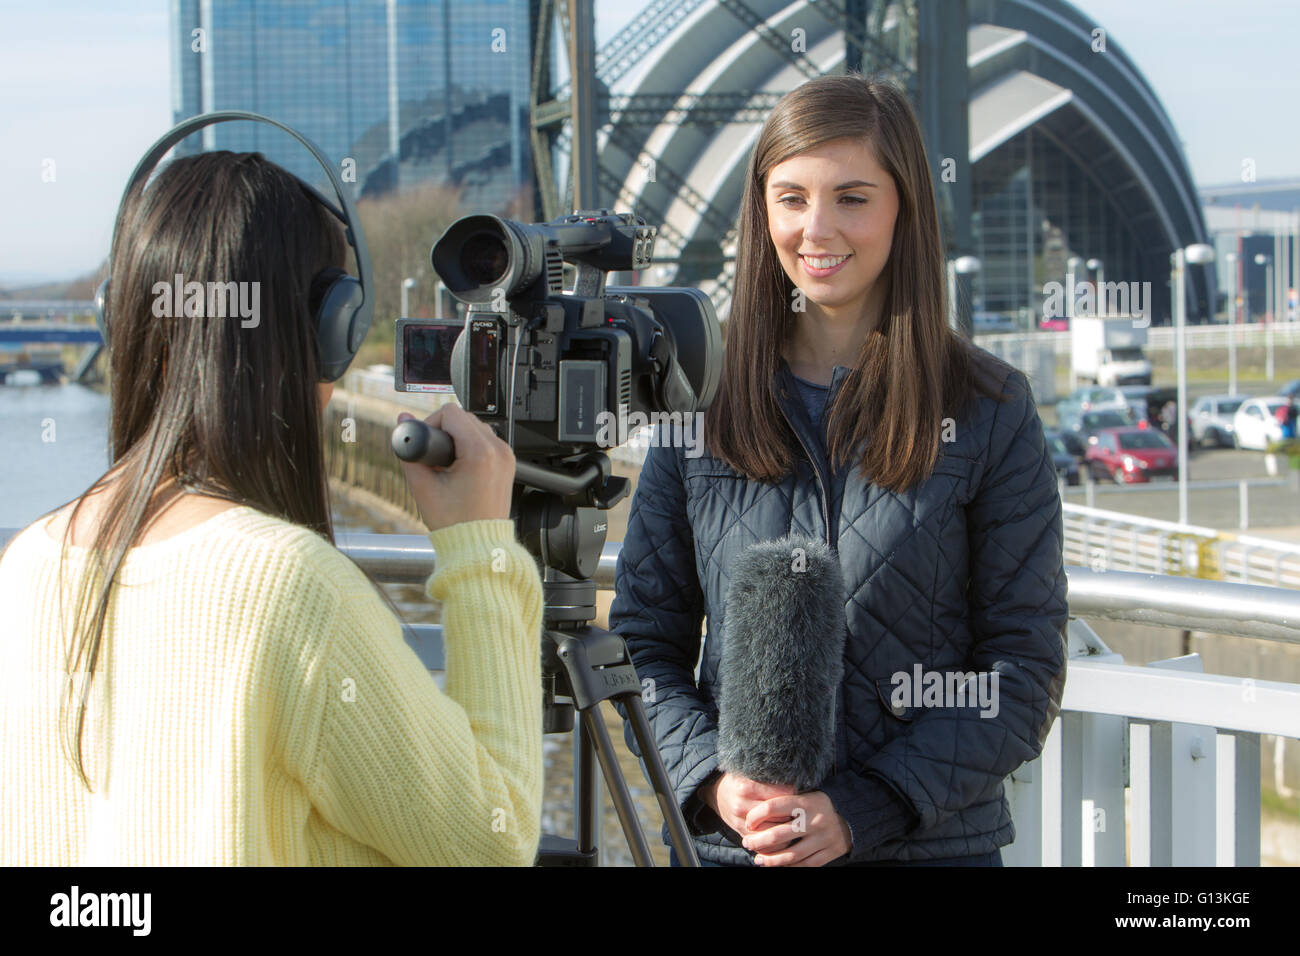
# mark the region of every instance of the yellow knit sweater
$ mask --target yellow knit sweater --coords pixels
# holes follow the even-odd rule
[[[7,865],[348,864],[532,864],[538,846],[542,792],[540,640],[542,605],[539,571],[507,520],[472,520],[430,534],[438,559],[426,593],[442,602],[447,672],[444,694],[404,640],[399,623],[362,573],[327,541],[305,528],[238,506],[166,540],[130,550],[110,606],[102,671],[92,685],[84,751],[95,793],[88,793],[62,747],[60,712],[66,645],[59,632],[58,545],[39,521],[13,540],[0,565],[0,863]],[[86,550],[68,548],[68,605]]]

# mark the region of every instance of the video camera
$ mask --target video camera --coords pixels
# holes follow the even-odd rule
[[[454,222],[432,248],[431,263],[451,293],[469,307],[464,320],[399,320],[395,337],[394,387],[400,391],[455,392],[462,406],[494,427],[521,458],[557,462],[599,448],[602,424],[665,412],[687,415],[705,410],[714,398],[721,373],[722,343],[719,323],[709,297],[695,288],[605,287],[607,272],[646,269],[651,261],[656,230],[638,217],[601,210],[564,216],[545,224],[523,224],[489,215],[472,215]],[[577,269],[571,292],[563,289],[565,262]]]
[[[712,402],[719,383],[722,361],[721,331],[713,306],[705,294],[690,288],[605,288],[607,273],[648,267],[656,230],[635,216],[601,211],[564,216],[549,223],[526,225],[488,215],[467,216],[452,224],[432,248],[431,264],[453,295],[468,306],[464,320],[429,322],[400,318],[395,335],[394,385],[400,391],[448,391],[451,386],[463,407],[491,425],[516,453],[512,514],[519,540],[539,563],[544,597],[542,659],[544,729],[549,733],[573,731],[577,713],[583,716],[576,742],[575,841],[543,836],[539,861],[544,865],[593,865],[596,861],[593,768],[598,759],[637,864],[651,865],[650,852],[597,705],[606,699],[623,705],[679,857],[689,865],[699,864],[644,712],[635,668],[625,642],[616,634],[590,625],[597,613],[595,574],[602,556],[608,525],[606,512],[629,492],[629,477],[613,474],[607,449],[610,420],[695,416]],[[408,419],[393,430],[392,447],[398,458],[440,466],[455,458],[451,438],[426,423]],[[575,267],[572,291],[564,290],[565,263]]]

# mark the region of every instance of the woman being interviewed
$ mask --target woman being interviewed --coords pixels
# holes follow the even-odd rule
[[[7,609],[0,658],[8,689],[0,708],[0,863],[21,865],[332,864],[532,864],[538,843],[542,784],[539,573],[508,520],[514,469],[512,450],[472,415],[449,406],[426,419],[452,434],[458,459],[443,471],[407,464],[405,474],[438,556],[426,593],[443,603],[448,689],[442,694],[412,649],[383,594],[334,545],[321,438],[321,410],[333,387],[321,383],[314,320],[323,289],[338,275],[346,253],[339,225],[293,176],[257,154],[219,152],[178,159],[126,198],[115,228],[109,294],[112,466],[85,495],[21,531],[0,557],[0,604]],[[250,282],[258,291],[259,320],[166,315],[153,290],[178,274],[198,282]]]
[[[618,567],[611,626],[625,637],[647,692],[647,712],[700,858],[723,865],[924,864],[1001,865],[999,848],[1015,839],[1002,778],[1038,754],[1060,704],[1064,678],[1066,609],[1060,504],[1054,471],[1026,377],[952,333],[946,322],[943,254],[928,163],[914,113],[897,88],[853,75],[816,78],[783,97],[765,124],[750,160],[741,204],[736,283],[720,390],[704,421],[707,455],[688,459],[680,449],[652,447],[643,466]],[[719,667],[724,642],[747,638],[726,630],[728,574],[747,547],[791,534],[824,541],[837,559],[845,583],[843,675],[835,693],[834,767],[818,787],[797,794],[790,785],[758,782],[719,768]],[[994,699],[987,705],[898,692],[918,672],[975,674]],[[709,629],[695,680],[704,615]],[[756,686],[731,693],[767,694]]]

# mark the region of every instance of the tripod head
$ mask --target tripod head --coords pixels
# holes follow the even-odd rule
[[[612,476],[608,454],[593,451],[584,457],[573,471],[562,471],[527,462],[517,462],[517,480],[512,511],[520,543],[536,558],[541,573],[544,596],[542,662],[544,697],[544,733],[568,733],[574,729],[574,708],[590,704],[584,686],[574,687],[569,678],[564,657],[579,653],[569,637],[590,625],[596,614],[596,586],[593,580],[606,541],[608,524],[605,513],[628,494],[630,484],[627,478]],[[606,635],[607,639],[586,648],[587,669],[614,667],[626,660],[626,647],[617,635]],[[626,686],[626,675],[610,686]],[[557,697],[569,697],[572,702],[557,701]],[[637,687],[634,675],[630,685]]]

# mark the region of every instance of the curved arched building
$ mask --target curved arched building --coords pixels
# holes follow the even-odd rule
[[[1064,282],[1067,258],[1100,259],[1106,282],[1148,282],[1152,321],[1163,324],[1169,314],[1169,256],[1176,246],[1206,241],[1206,230],[1189,167],[1175,131],[1153,90],[1113,37],[1094,33],[1100,26],[1062,0],[969,0],[967,40],[969,149],[971,185],[971,249],[984,263],[972,291],[978,307],[1032,321],[1041,311],[1045,283]],[[747,160],[770,104],[811,75],[844,71],[846,50],[841,3],[769,0],[659,0],[606,48],[598,73],[609,85],[612,124],[600,134],[603,198],[661,225],[659,255],[680,253],[681,261],[649,278],[656,283],[701,284],[726,315],[736,217]],[[916,62],[918,0],[868,4],[867,70],[883,70],[911,86]],[[1189,317],[1205,314],[1212,294],[1210,269],[1189,273]]]

